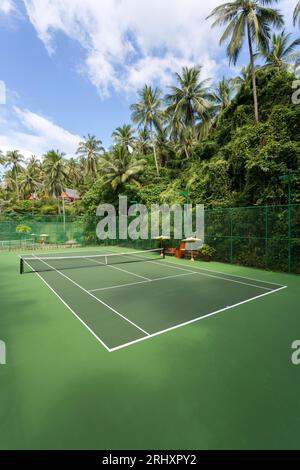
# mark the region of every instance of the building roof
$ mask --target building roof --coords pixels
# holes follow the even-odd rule
[[[63,191],[62,197],[66,197],[74,200],[79,199],[80,199],[80,195],[78,191],[73,189],[65,188],[64,193]]]

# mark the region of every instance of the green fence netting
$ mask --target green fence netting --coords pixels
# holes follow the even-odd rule
[[[300,205],[293,206],[275,206],[206,210],[205,215],[205,242],[216,249],[216,259],[220,261],[277,271],[300,273]]]
[[[82,218],[68,217],[65,218],[65,223],[62,216],[50,215],[15,215],[9,214],[11,215],[0,215],[0,241],[3,245],[7,244],[13,247],[18,245],[17,240],[32,240],[38,243],[41,239],[41,235],[47,235],[46,239],[48,244],[64,244],[75,239],[79,243],[83,243],[85,230],[83,220]],[[26,233],[17,233],[17,228],[21,226],[29,227],[30,231]]]
[[[284,206],[274,206],[216,209],[206,209],[205,214],[205,243],[211,245],[216,251],[215,260],[230,263],[277,271],[291,272],[300,274],[300,205]],[[61,215],[27,215],[11,214],[9,215],[0,215],[0,241],[13,241],[10,246],[19,247],[19,240],[32,238],[38,243],[42,234],[47,235],[47,244],[65,244],[73,240],[82,245],[90,245],[101,244],[96,235],[97,218],[93,216],[66,217],[65,224]],[[152,249],[156,243],[152,240],[140,240],[135,241],[118,239],[101,242],[106,245],[114,245],[130,247],[137,249]],[[16,228],[21,225],[30,226],[30,233],[18,234]],[[175,247],[178,242],[172,241],[170,244]]]

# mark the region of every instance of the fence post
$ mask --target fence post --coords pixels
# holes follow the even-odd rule
[[[291,273],[292,271],[292,213],[291,196],[291,192],[289,187],[289,197],[288,216],[288,272]]]
[[[269,228],[268,217],[269,213],[268,209],[268,205],[266,205],[265,208],[265,269],[268,269],[268,246],[269,238],[268,240],[269,232]]]
[[[230,210],[230,254],[231,264],[233,264],[233,220],[232,216],[234,209]]]

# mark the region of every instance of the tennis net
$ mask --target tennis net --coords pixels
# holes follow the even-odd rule
[[[97,267],[127,263],[144,262],[151,261],[164,258],[164,250],[160,249],[154,249],[152,250],[147,250],[122,253],[114,253],[95,255],[63,256],[55,256],[41,257],[33,255],[31,256],[22,256],[20,259],[20,274],[39,272],[58,271],[72,269]]]

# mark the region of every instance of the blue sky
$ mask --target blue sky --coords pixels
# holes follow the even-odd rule
[[[212,30],[205,18],[223,0],[212,0],[205,2],[197,0],[79,0],[0,0],[0,81],[0,150],[18,149],[27,157],[33,154],[41,156],[50,148],[60,149],[69,156],[73,154],[81,137],[90,133],[101,139],[107,148],[111,143],[111,134],[116,127],[130,121],[129,105],[136,100],[136,91],[146,83],[159,86],[163,89],[173,82],[174,71],[180,71],[182,66],[203,65],[203,78],[211,77],[214,81],[225,75],[238,73],[239,68],[247,63],[247,53],[242,54],[237,68],[229,70],[224,50],[218,46],[219,30]],[[292,30],[291,16],[296,0],[281,0],[278,5],[287,16],[287,29]]]

